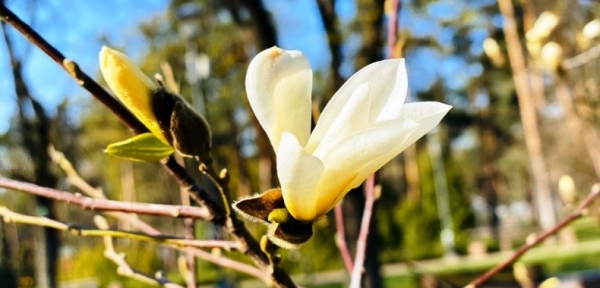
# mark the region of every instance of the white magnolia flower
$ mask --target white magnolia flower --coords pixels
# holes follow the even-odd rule
[[[311,105],[312,73],[309,63],[301,52],[284,50],[275,46],[258,54],[251,62],[246,76],[246,87],[250,105],[268,136],[277,156],[277,171],[284,203],[291,216],[302,222],[313,222],[332,209],[345,195],[349,190],[358,186],[368,177],[437,125],[452,106],[436,102],[404,103],[407,92],[407,75],[403,59],[386,60],[374,63],[360,70],[348,80],[332,98],[322,113],[315,128],[311,134]]]

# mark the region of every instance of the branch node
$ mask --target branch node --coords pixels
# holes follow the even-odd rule
[[[85,75],[80,69],[77,63],[76,63],[70,59],[66,58],[65,58],[62,63],[64,68],[72,78],[76,81],[78,85],[83,86],[85,77],[83,76]]]

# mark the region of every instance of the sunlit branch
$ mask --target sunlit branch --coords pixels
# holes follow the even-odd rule
[[[163,275],[158,275],[154,277],[141,272],[134,269],[126,262],[125,258],[125,254],[121,253],[117,253],[114,249],[106,249],[104,252],[104,256],[115,264],[117,265],[117,274],[121,276],[129,278],[145,283],[152,285],[158,285],[163,287],[172,288],[183,288],[183,286],[173,283],[161,276]]]
[[[361,280],[364,269],[364,265],[366,254],[368,236],[374,204],[378,197],[381,191],[381,186],[375,184],[375,175],[371,175],[365,182],[365,205],[359,235],[357,241],[356,252],[353,270],[351,276],[351,282],[350,287],[355,288],[361,288]]]
[[[132,269],[130,265],[126,262],[124,253],[117,253],[114,247],[112,237],[109,235],[103,235],[104,245],[105,245],[104,256],[117,265],[117,274],[142,282],[153,285],[159,285],[164,287],[177,288],[184,288],[179,285],[172,283],[161,274],[157,273],[154,277],[136,270]],[[97,215],[93,218],[97,227],[105,231],[109,229],[108,223],[104,217]]]
[[[258,278],[262,280],[266,279],[265,273],[249,265],[229,259],[225,257],[219,256],[197,249],[188,249],[191,248],[219,248],[227,250],[236,249],[239,243],[229,241],[199,240],[185,239],[167,236],[159,237],[116,230],[96,229],[85,228],[42,217],[25,215],[14,212],[5,207],[0,207],[0,216],[6,222],[12,222],[47,227],[63,231],[68,231],[78,236],[107,237],[117,237],[156,243],[160,245],[190,253],[201,259],[203,259],[221,266],[231,268],[236,270]]]
[[[334,209],[335,218],[336,226],[336,230],[335,239],[344,263],[345,267],[349,274],[351,274],[353,270],[354,264],[347,245],[345,232],[345,228],[343,214],[343,205],[342,207],[343,200],[338,203]]]
[[[85,197],[80,194],[76,194],[51,188],[43,187],[33,184],[4,178],[0,178],[0,187],[60,201],[74,204],[79,206],[84,209],[90,210],[107,211],[116,211],[148,215],[183,218],[187,217],[201,219],[205,219],[209,218],[207,210],[201,207],[182,206],[178,205],[150,204],[118,201]]]
[[[399,0],[387,0],[386,3],[385,11],[387,18],[387,58],[395,58],[400,56],[395,54],[395,49],[397,41],[397,36],[399,29],[399,21],[398,16],[401,4]]]
[[[199,186],[184,168],[171,156],[163,164],[179,183],[190,195],[193,200],[208,210],[211,222],[226,227],[231,234],[240,242],[240,250],[253,259],[255,263],[263,269],[271,272],[271,281],[276,285],[283,287],[297,287],[289,276],[280,266],[274,266],[267,255],[261,250],[259,245],[235,214],[226,214],[221,204],[211,198],[208,192]],[[74,78],[76,82],[88,91],[121,119],[136,134],[146,132],[149,130],[119,102],[90,77],[79,69],[78,65],[70,59],[66,59],[60,52],[46,41],[28,25],[21,20],[4,5],[0,3],[0,16],[2,20],[14,27],[33,44],[43,51]]]
[[[180,250],[191,256],[204,260],[212,262],[218,265],[236,270],[264,280],[267,276],[259,270],[251,266],[222,257],[219,257],[205,251],[191,247],[182,247],[178,246],[173,248]],[[69,161],[65,158],[63,154],[51,148],[50,154],[55,162],[61,167],[66,174],[68,179],[71,184],[79,189],[84,193],[93,197],[107,199],[100,189],[93,188],[92,186],[80,177]],[[161,232],[156,229],[137,217],[137,215],[120,212],[106,212],[107,215],[129,223],[134,227],[149,235],[158,236],[164,236]],[[238,249],[239,242],[229,242],[230,247],[234,249]],[[228,250],[225,245],[218,244],[211,247],[219,247]],[[204,240],[205,244],[210,244],[209,240]],[[227,243],[227,241],[214,241],[217,242],[223,242]]]
[[[228,250],[237,249],[238,242],[210,240],[204,240],[184,239],[179,237],[166,235],[156,236],[117,230],[104,230],[81,227],[76,225],[67,224],[59,221],[43,217],[34,216],[30,216],[14,212],[7,208],[0,206],[0,216],[7,222],[11,222],[27,224],[52,228],[57,230],[68,231],[76,235],[83,236],[106,236],[131,239],[140,241],[162,243],[171,245],[202,248],[222,248]]]
[[[107,198],[101,189],[94,188],[90,184],[80,177],[80,176],[63,154],[51,147],[49,149],[49,154],[52,159],[65,173],[70,184],[79,189],[84,194],[93,198],[102,199],[107,199]],[[158,230],[144,221],[138,218],[137,214],[113,211],[105,211],[104,215],[116,218],[121,221],[125,222],[146,234],[151,235],[161,235],[162,233]]]
[[[470,283],[470,284],[465,287],[472,288],[480,286],[489,280],[498,273],[516,261],[532,248],[543,242],[549,237],[555,234],[575,220],[579,219],[581,217],[586,215],[587,208],[600,196],[600,182],[592,186],[591,191],[588,195],[572,213],[566,218],[551,228],[547,230],[538,236],[532,241],[527,243],[522,246],[510,257],[503,262],[492,268],[484,274]]]
[[[571,58],[566,59],[562,61],[561,65],[564,69],[568,70],[576,68],[590,62],[594,59],[600,57],[600,44],[599,44]]]

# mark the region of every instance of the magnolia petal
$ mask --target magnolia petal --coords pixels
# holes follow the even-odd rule
[[[352,76],[335,94],[331,99],[323,111],[307,145],[309,151],[314,150],[328,131],[335,119],[343,108],[347,103],[356,89],[361,85],[365,83],[370,83],[370,91],[369,95],[372,97],[371,104],[369,111],[369,123],[373,123],[377,121],[383,121],[395,118],[405,100],[408,88],[407,73],[405,68],[404,59],[391,59],[377,62],[376,62],[365,67]]]
[[[371,98],[369,97],[370,87],[370,83],[364,83],[356,88],[348,101],[341,110],[339,115],[335,118],[327,132],[323,137],[317,147],[310,147],[319,150],[325,150],[329,149],[327,146],[333,143],[338,139],[342,139],[355,132],[363,130],[367,128],[368,123],[370,102]],[[308,152],[312,153],[315,152],[307,148]]]
[[[378,162],[373,165],[381,167],[391,159],[380,158],[380,155],[389,155],[391,150],[396,153],[394,156],[401,152],[400,147],[418,128],[419,124],[409,119],[400,119],[398,120],[390,120],[378,123],[368,129],[353,134],[344,139],[339,140],[330,146],[332,148],[326,151],[318,151],[322,153],[317,156],[323,160],[327,172],[333,171],[338,173],[327,173],[327,185],[334,187],[338,190],[325,193],[321,190],[317,196],[319,203],[330,203],[327,209],[331,209],[349,190],[359,185],[361,183],[354,184],[354,181],[359,173],[361,173],[367,163]]]
[[[112,91],[127,108],[159,139],[165,143],[168,143],[164,136],[152,111],[151,99],[153,91],[157,89],[156,85],[123,53],[103,46],[99,56],[101,72],[105,80]]]
[[[402,108],[399,119],[409,119],[419,124],[416,130],[412,133],[401,143],[391,149],[386,153],[381,154],[366,163],[356,177],[349,185],[351,189],[359,185],[369,176],[374,173],[384,165],[403,151],[438,125],[442,119],[452,107],[452,106],[437,102],[418,102],[405,104]]]
[[[317,219],[329,212],[343,197],[349,190],[345,190],[349,185],[352,180],[356,178],[356,172],[343,170],[338,168],[326,168],[317,187],[317,195],[316,193],[317,201],[316,210]]]
[[[284,132],[281,137],[281,142],[277,151],[277,171],[286,208],[295,219],[306,222],[315,220],[316,216],[316,209],[317,193],[316,188],[321,178],[324,169],[323,164],[319,159],[306,152],[293,134]]]
[[[309,62],[300,51],[288,51],[273,47],[258,54],[251,62],[248,68],[246,79],[246,89],[250,105],[261,125],[267,134],[274,149],[277,150],[282,132],[286,131],[295,135],[301,145],[305,145],[310,134],[311,114],[312,71]]]
[[[355,167],[363,167],[362,163],[370,162],[375,157],[387,152],[409,137],[418,127],[420,123],[407,119],[395,119],[381,122],[373,125],[367,129],[353,133],[344,138],[336,139],[336,141],[324,147],[329,149],[320,149],[321,146],[312,154],[321,159],[327,168],[338,168],[343,171],[357,171]]]

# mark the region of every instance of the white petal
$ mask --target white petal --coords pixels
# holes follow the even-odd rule
[[[311,221],[316,219],[317,192],[316,188],[321,178],[324,168],[321,160],[307,153],[293,134],[284,132],[281,137],[281,141],[277,153],[277,171],[286,207],[292,216],[298,220],[303,221]]]
[[[418,130],[411,136],[410,141],[414,142],[430,131],[438,125],[443,117],[444,117],[453,106],[437,102],[417,102],[413,103],[408,103],[403,106],[397,118],[410,119],[420,124]]]
[[[399,119],[409,119],[419,124],[416,130],[412,133],[403,141],[388,151],[377,156],[365,163],[360,172],[350,185],[350,189],[359,185],[369,176],[374,173],[384,165],[403,151],[438,125],[441,120],[453,106],[437,102],[418,102],[405,104],[402,108]]]
[[[309,139],[309,143],[318,145],[318,147],[314,146],[307,146],[306,150],[311,153],[316,149],[322,150],[329,148],[325,147],[335,142],[339,139],[345,138],[350,134],[366,129],[368,125],[369,112],[369,108],[371,104],[369,95],[370,89],[370,83],[365,83],[356,88],[346,104],[341,110],[338,116],[334,120],[324,136],[319,143],[315,143]]]
[[[305,145],[310,134],[311,116],[311,105],[312,71],[307,60],[301,52],[283,50],[277,47],[273,47],[258,54],[251,62],[248,68],[246,79],[246,89],[250,105],[260,123],[266,132],[274,149],[277,150],[282,131],[286,131],[295,135],[301,145]]]
[[[401,152],[404,148],[403,144],[418,127],[418,123],[408,119],[398,119],[381,122],[376,124],[372,128],[355,133],[344,139],[341,139],[332,144],[328,150],[318,150],[313,154],[323,160],[327,175],[323,175],[323,179],[327,178],[327,183],[323,184],[338,189],[333,193],[324,194],[319,192],[319,203],[329,203],[329,205],[335,205],[350,189],[355,187],[361,183],[353,184],[356,177],[363,171],[364,167],[374,161],[379,160],[377,164],[381,167],[390,159],[378,159],[383,155],[388,155],[391,151],[395,152],[394,156]],[[319,190],[324,190],[320,185]]]
[[[407,75],[404,62],[404,59],[391,59],[377,62],[376,62],[365,67],[352,76],[335,94],[324,109],[312,134],[309,143],[306,147],[314,148],[322,139],[342,109],[347,103],[354,92],[359,86],[366,83],[370,83],[370,97],[372,97],[369,115],[369,123],[393,119],[397,114],[405,100],[407,89]]]

